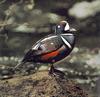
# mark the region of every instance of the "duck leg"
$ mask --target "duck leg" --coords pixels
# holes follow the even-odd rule
[[[54,68],[53,63],[50,68],[49,73],[51,75],[57,76],[61,78],[64,78],[65,77],[65,73],[59,70]]]
[[[52,63],[50,67],[49,73],[51,76],[54,72],[54,67]]]

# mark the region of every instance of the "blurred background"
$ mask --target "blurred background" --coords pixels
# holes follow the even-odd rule
[[[75,47],[73,51],[68,58],[61,62],[55,65],[55,66],[64,71],[65,71],[69,78],[74,79],[88,91],[91,95],[91,97],[100,97],[100,0],[0,0],[0,69],[4,66],[9,66],[14,67],[18,62],[24,55],[28,50],[36,41],[45,36],[54,32],[54,25],[60,21],[62,20],[66,20],[69,22],[70,26],[76,29],[77,31],[77,39]],[[41,67],[41,65],[38,67],[43,69],[46,65],[43,67],[43,63]]]

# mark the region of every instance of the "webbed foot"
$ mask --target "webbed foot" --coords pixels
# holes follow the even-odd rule
[[[56,70],[52,64],[49,71],[49,75],[53,75],[55,77],[64,78],[66,76],[65,73],[57,69]]]

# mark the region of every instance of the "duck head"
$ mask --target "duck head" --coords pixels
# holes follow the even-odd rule
[[[77,31],[75,29],[70,27],[68,22],[66,21],[61,21],[60,23],[56,25],[55,30],[55,34],[60,34],[67,33],[71,33]]]

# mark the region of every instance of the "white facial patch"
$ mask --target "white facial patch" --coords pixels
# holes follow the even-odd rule
[[[69,25],[66,21],[66,25],[64,30],[66,31],[70,29]]]
[[[69,30],[70,29],[69,25],[67,21],[60,21],[63,22],[66,24],[64,30],[65,31]]]

